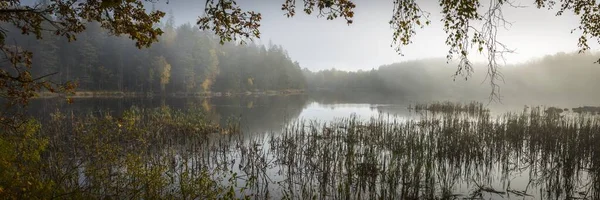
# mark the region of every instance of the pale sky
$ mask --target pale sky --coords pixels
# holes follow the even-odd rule
[[[282,45],[288,52],[291,58],[299,62],[301,66],[314,70],[333,68],[348,70],[352,70],[377,68],[381,65],[410,60],[429,58],[444,58],[449,48],[444,44],[446,35],[443,31],[437,1],[424,0],[418,1],[423,9],[431,13],[430,19],[432,24],[422,29],[418,29],[412,44],[403,48],[404,56],[399,56],[391,46],[392,40],[392,31],[389,26],[388,22],[392,15],[392,0],[354,0],[357,6],[355,10],[354,23],[348,26],[342,18],[331,21],[313,15],[309,16],[301,12],[301,5],[297,6],[297,15],[293,18],[286,18],[281,8],[282,0],[256,0],[252,1],[238,0],[243,9],[261,12],[263,17],[261,24],[261,42],[265,44],[270,40],[274,43]],[[570,13],[556,17],[555,10],[537,9],[533,4],[533,0],[515,2],[528,8],[515,8],[507,7],[503,9],[506,20],[513,23],[507,30],[503,30],[497,38],[517,52],[507,56],[507,63],[517,63],[559,52],[571,52],[577,50],[578,33],[570,34],[571,30],[577,27],[579,19]],[[204,0],[170,0],[168,5],[163,1],[159,2],[156,7],[167,12],[172,9],[177,23],[195,23],[198,16],[202,15]],[[594,51],[598,45],[594,40],[589,40]],[[472,60],[483,60],[482,56],[473,56]],[[296,1],[301,4],[301,0]]]

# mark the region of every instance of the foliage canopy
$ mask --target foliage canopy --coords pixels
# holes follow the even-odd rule
[[[90,0],[86,1],[68,0],[44,0],[34,4],[28,5],[20,0],[0,1],[0,49],[2,57],[0,71],[0,95],[7,100],[6,107],[1,114],[8,117],[0,117],[0,124],[14,124],[16,114],[5,114],[16,105],[27,105],[29,99],[37,95],[39,91],[46,90],[52,92],[72,92],[76,86],[74,82],[56,83],[44,79],[58,72],[36,76],[32,75],[31,70],[33,54],[19,46],[5,41],[9,27],[16,27],[22,34],[35,36],[39,40],[46,33],[65,37],[70,41],[76,40],[76,35],[86,29],[86,24],[93,21],[98,22],[111,33],[117,35],[125,34],[135,41],[138,47],[148,47],[152,43],[156,41],[162,30],[153,26],[164,16],[164,12],[158,11],[147,11],[144,4],[147,1],[119,0]]]

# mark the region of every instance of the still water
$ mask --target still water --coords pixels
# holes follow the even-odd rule
[[[201,107],[212,119],[222,124],[233,118],[239,120],[244,132],[252,133],[280,131],[286,123],[296,120],[312,120],[329,121],[354,115],[362,119],[367,119],[381,115],[404,118],[416,116],[408,110],[410,105],[417,103],[429,103],[404,100],[395,96],[381,96],[365,95],[366,97],[347,95],[319,95],[291,95],[283,96],[279,95],[267,96],[262,95],[252,96],[217,97],[207,98],[89,98],[75,99],[73,104],[68,104],[60,99],[40,99],[33,101],[30,107],[30,114],[42,118],[48,118],[50,113],[59,110],[63,112],[72,112],[78,114],[99,113],[108,113],[119,116],[123,111],[135,106],[142,108],[154,108],[162,106],[167,106],[171,108],[185,110],[192,107]],[[524,104],[492,104],[488,106],[493,113],[500,113],[512,111],[520,111],[524,108]]]
[[[34,101],[31,106],[30,113],[37,117],[46,118],[57,109],[63,112],[73,112],[77,114],[100,113],[109,113],[117,116],[133,106],[143,108],[154,108],[162,106],[167,106],[171,108],[184,110],[193,107],[200,107],[215,121],[223,124],[232,119],[237,119],[245,133],[259,133],[279,131],[289,122],[297,120],[317,120],[328,121],[338,118],[345,118],[353,114],[365,119],[382,114],[398,116],[406,116],[410,115],[407,109],[410,103],[392,99],[364,100],[342,99],[338,96],[334,97],[299,95],[279,96],[281,95],[267,96],[255,96],[216,97],[208,98],[90,98],[75,99],[73,104],[67,104],[59,99],[48,99]]]
[[[169,98],[77,99],[71,106],[55,99],[39,100],[32,104],[31,113],[45,120],[56,109],[79,116],[90,113],[118,115],[134,106],[144,108],[167,107],[184,110],[199,107],[211,120],[224,126],[233,120],[239,123],[241,135],[212,136],[208,139],[180,138],[178,145],[173,145],[169,137],[159,152],[176,147],[178,153],[171,154],[179,171],[198,164],[199,160],[210,169],[230,172],[242,177],[231,182],[223,180],[222,184],[236,184],[236,196],[249,195],[253,198],[290,199],[324,198],[329,199],[595,199],[599,197],[600,148],[596,146],[600,140],[600,120],[594,116],[566,114],[552,115],[520,105],[489,106],[491,112],[453,113],[417,112],[407,109],[416,103],[393,97],[355,98],[301,95],[284,96],[247,96],[203,98]],[[196,150],[198,144],[206,144],[203,151]]]

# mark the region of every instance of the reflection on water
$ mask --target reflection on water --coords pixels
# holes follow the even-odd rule
[[[194,108],[202,108],[202,112],[210,117],[213,121],[224,124],[232,120],[239,120],[241,128],[246,132],[251,133],[261,133],[280,130],[287,122],[297,118],[306,107],[308,103],[308,96],[304,95],[290,95],[288,96],[245,96],[202,98],[110,98],[103,99],[99,98],[75,99],[74,103],[69,105],[59,99],[41,99],[34,101],[30,107],[30,113],[42,119],[49,119],[50,115],[58,108],[62,112],[68,113],[83,114],[93,113],[97,114],[104,113],[109,113],[116,116],[121,114],[133,106],[144,108],[154,108],[162,106],[167,106],[174,109],[188,110]]]
[[[132,176],[154,183],[151,172],[166,175],[171,179],[158,179],[155,187],[181,191],[182,196],[189,184],[207,170],[216,173],[211,175],[224,185],[234,187],[235,196],[250,195],[255,198],[327,199],[600,199],[600,133],[600,117],[589,115],[545,113],[543,108],[532,108],[518,112],[495,115],[488,112],[437,112],[431,111],[411,112],[406,105],[385,103],[373,104],[335,104],[319,103],[304,95],[274,96],[198,99],[158,99],[82,100],[71,108],[75,111],[109,110],[118,114],[132,105],[151,107],[175,108],[208,114],[212,120],[224,123],[232,116],[239,119],[242,132],[238,134],[228,131],[221,135],[200,136],[191,134],[197,127],[169,129],[170,122],[148,130],[163,130],[170,134],[162,135],[142,131],[134,133],[152,137],[143,142],[145,148],[138,149],[135,143],[127,143],[134,134],[128,133],[110,137],[102,136],[107,144],[114,142],[125,152],[141,156],[132,162],[128,156],[125,161],[105,155],[120,155],[110,147],[103,152],[95,152],[93,145],[103,145],[102,141],[90,144],[77,151],[70,149],[67,157],[80,158],[77,169],[85,168],[77,180],[87,188],[94,184],[103,186],[98,191],[127,195],[136,195],[130,190],[106,186],[102,181],[107,179]],[[125,176],[121,174],[133,165],[152,169],[143,177],[137,174]],[[32,111],[42,113],[55,109],[47,102],[36,102]],[[60,140],[65,145],[87,143],[66,137]],[[52,159],[65,158],[60,153],[63,147],[56,146]],[[69,130],[58,122],[48,127],[59,127],[63,130]],[[186,124],[203,119],[186,117]],[[115,169],[100,173],[106,164]],[[96,136],[84,136],[82,140],[97,140]],[[143,124],[144,120],[134,116],[137,121]],[[156,165],[165,169],[156,171]],[[153,125],[148,123],[139,127]]]
[[[300,119],[311,120],[322,120],[329,121],[337,119],[342,118],[348,117],[351,113],[367,119],[373,116],[378,116],[379,112],[376,105],[364,104],[321,104],[314,102],[307,105],[306,109],[301,112],[299,116]]]
[[[204,98],[104,98],[90,98],[76,99],[72,105],[58,99],[40,99],[33,101],[29,113],[42,119],[47,119],[57,108],[66,113],[84,114],[91,113],[110,113],[117,116],[133,106],[145,108],[153,108],[167,105],[174,109],[186,109],[200,107],[215,121],[223,124],[232,119],[239,120],[242,129],[248,133],[261,133],[279,131],[288,123],[296,119],[317,120],[330,120],[347,117],[351,114],[355,114],[365,119],[384,113],[397,116],[406,116],[410,115],[407,109],[408,104],[403,103],[387,104],[381,102],[380,104],[370,103],[354,103],[363,102],[350,99],[344,99],[337,96],[321,96],[295,95],[281,96],[277,95],[271,96],[249,96],[220,97]]]
[[[538,108],[529,112],[492,116],[486,114],[446,113],[439,114],[426,112],[420,118],[400,121],[393,118],[374,118],[364,121],[354,117],[322,122],[299,121],[286,126],[282,133],[254,139],[241,146],[233,147],[228,155],[233,159],[232,169],[236,172],[258,178],[252,183],[268,188],[268,191],[259,189],[249,193],[279,198],[305,199],[314,198],[347,199],[599,199],[600,148],[595,144],[600,141],[600,118],[593,116],[546,115]]]
[[[361,118],[365,119],[382,114],[400,117],[414,117],[414,114],[409,112],[408,108],[416,102],[405,101],[400,97],[365,94],[339,94],[321,93],[306,95],[288,95],[284,96],[278,95],[269,96],[261,95],[257,96],[251,95],[227,97],[196,98],[89,98],[75,99],[74,104],[68,104],[62,99],[40,99],[33,101],[30,107],[30,114],[43,119],[49,119],[49,114],[59,108],[62,112],[79,114],[96,113],[110,113],[117,116],[133,106],[145,108],[154,108],[162,106],[168,106],[174,109],[185,109],[201,107],[205,113],[210,115],[213,120],[222,124],[233,118],[239,120],[243,129],[249,133],[261,133],[281,130],[284,125],[295,119],[316,120],[330,120],[347,117],[354,113]],[[522,104],[517,106],[499,105],[493,105],[492,112],[499,114],[509,111],[518,111],[524,108]]]

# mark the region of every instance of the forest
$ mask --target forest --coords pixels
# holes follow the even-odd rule
[[[444,58],[428,59],[400,62],[382,66],[369,70],[347,71],[332,69],[323,70],[315,72],[304,70],[308,90],[326,92],[338,91],[357,92],[373,92],[401,96],[408,100],[452,99],[457,100],[481,100],[486,98],[491,90],[486,75],[486,66],[482,63],[477,63],[471,76],[455,76],[455,63],[448,63]],[[600,55],[598,52],[581,53],[573,52],[571,53],[558,53],[516,64],[508,64],[500,69],[502,80],[498,83],[500,90],[500,95],[512,101],[527,101],[541,99],[550,99],[554,102],[566,102],[587,99],[600,98],[600,95],[595,87],[600,84],[600,66],[595,62]]]
[[[23,35],[17,30],[9,30],[6,42],[33,52],[31,72],[36,77],[42,77],[56,83],[75,80],[78,85],[77,91],[125,92],[146,94],[193,95],[216,92],[239,93],[273,91],[366,92],[402,97],[406,99],[421,100],[440,98],[463,100],[484,100],[491,89],[487,85],[485,63],[475,63],[473,76],[454,76],[456,63],[440,58],[407,61],[380,66],[369,70],[347,71],[332,69],[312,71],[293,60],[282,46],[270,42],[266,45],[251,41],[245,44],[226,42],[222,44],[214,33],[200,30],[197,26],[189,24],[176,25],[171,14],[166,20],[158,25],[164,32],[150,48],[137,48],[128,37],[111,35],[96,22],[89,22],[87,30],[77,36],[77,40],[70,42],[65,38],[45,32],[41,41],[30,35]],[[521,100],[539,97],[569,100],[597,95],[593,87],[598,81],[600,70],[594,62],[600,54],[596,53],[559,53],[517,64],[507,65],[501,69],[500,95],[513,97]]]
[[[157,43],[148,48],[138,49],[130,38],[111,35],[96,22],[88,22],[86,30],[77,36],[76,41],[68,42],[66,38],[44,32],[42,41],[30,35],[23,35],[17,30],[8,30],[7,44],[14,44],[33,53],[31,72],[36,76],[47,78],[54,82],[75,81],[78,85],[77,91],[109,91],[155,93],[164,92],[170,94],[178,93],[193,94],[215,91],[226,92],[258,91],[300,89],[305,88],[305,81],[298,63],[293,61],[282,47],[271,43],[267,46],[254,43],[242,45],[231,43],[219,44],[219,40],[214,35],[201,30],[190,24],[175,25],[172,15],[165,22],[158,25],[164,32]]]

